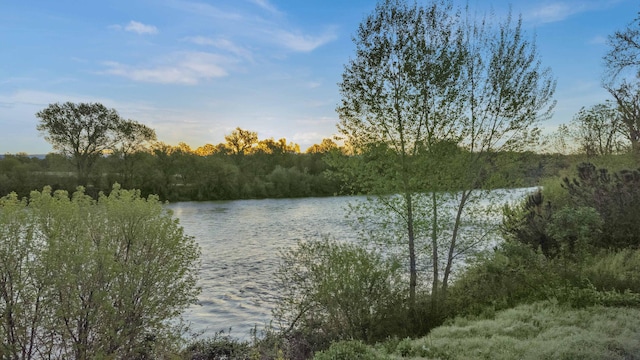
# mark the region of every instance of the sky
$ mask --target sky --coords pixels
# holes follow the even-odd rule
[[[345,64],[354,56],[355,46],[352,39],[360,22],[376,8],[374,0],[70,0],[3,0],[0,5],[0,154],[12,153],[45,154],[53,151],[52,147],[36,129],[38,122],[35,113],[56,102],[99,102],[118,111],[122,117],[135,120],[155,129],[159,140],[171,145],[184,141],[194,149],[205,144],[218,144],[236,127],[256,131],[260,139],[283,138],[299,144],[302,150],[336,133],[338,119],[335,109],[340,100],[338,86]],[[557,104],[553,118],[542,125],[547,133],[569,121],[583,107],[603,102],[610,97],[600,86],[603,70],[602,57],[608,49],[606,37],[625,27],[638,16],[640,5],[636,0],[469,0],[469,6],[481,13],[492,10],[500,18],[511,10],[516,15],[521,13],[526,34],[535,39],[543,66],[550,67],[557,81],[556,96]],[[460,5],[467,4],[462,0],[453,0]]]

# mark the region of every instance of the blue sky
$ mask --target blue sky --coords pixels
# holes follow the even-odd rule
[[[218,144],[237,126],[258,132],[259,139],[283,137],[299,144],[303,150],[336,132],[337,115],[334,110],[339,101],[338,86],[344,65],[354,53],[352,38],[360,21],[374,9],[376,2],[371,0],[113,0],[106,1],[36,0],[5,0],[0,6],[0,153],[47,153],[53,150],[36,129],[36,112],[55,102],[100,102],[119,111],[121,116],[139,121],[155,129],[160,140],[172,145],[182,141],[194,148],[209,143]],[[535,36],[543,64],[550,67],[558,81],[556,96],[558,103],[553,119],[543,125],[549,130],[569,121],[580,108],[601,102],[609,97],[599,84],[603,70],[601,58],[607,50],[606,37],[631,22],[640,10],[637,0],[558,0],[542,1],[470,0],[469,4],[482,12],[492,8],[500,16],[507,13],[510,3],[515,14],[522,14],[528,35]]]

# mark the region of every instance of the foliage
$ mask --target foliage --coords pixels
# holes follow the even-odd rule
[[[605,168],[597,169],[593,164],[585,163],[578,166],[577,177],[572,180],[568,178],[563,178],[563,186],[569,195],[571,200],[570,206],[585,206],[594,208],[603,220],[602,233],[595,246],[600,248],[619,249],[636,246],[640,241],[638,237],[640,233],[640,223],[638,223],[635,215],[640,211],[640,172],[636,170],[623,170],[612,174]]]
[[[384,338],[390,334],[404,331],[404,308],[400,272],[397,264],[385,258],[380,254],[353,244],[340,243],[326,239],[321,241],[307,242],[300,242],[297,247],[283,253],[281,265],[276,276],[282,292],[273,315],[283,328],[285,333],[300,333],[311,344],[320,349],[327,346],[330,341],[349,339],[358,339],[369,342]]]
[[[71,159],[76,169],[81,185],[86,185],[91,171],[98,159],[106,153],[117,151],[125,157],[133,151],[140,148],[142,143],[155,140],[155,132],[151,129],[132,120],[125,120],[120,117],[115,109],[108,109],[100,103],[76,103],[67,102],[63,104],[57,103],[50,105],[36,114],[40,121],[36,129],[45,134],[45,139],[51,143],[54,149],[59,151],[65,156]]]
[[[484,320],[470,320],[462,317],[452,321],[450,325],[437,328],[426,337],[412,341],[412,353],[418,355],[413,359],[516,359],[616,359],[635,358],[640,351],[637,340],[640,330],[637,325],[640,315],[637,309],[620,308],[590,307],[578,310],[566,308],[547,301],[528,305],[524,305],[497,313],[494,319]]]
[[[352,341],[343,341],[332,343],[330,347],[326,350],[315,353],[313,360],[370,360],[385,359],[385,357],[377,354],[377,352],[360,341],[350,340]]]
[[[487,175],[488,163],[494,151],[517,151],[535,142],[538,134],[537,123],[549,117],[554,104],[551,98],[556,87],[548,69],[542,68],[534,44],[523,35],[521,20],[514,24],[510,17],[502,24],[494,25],[486,19],[477,20],[467,13],[467,19],[448,1],[431,2],[425,6],[397,0],[379,2],[374,12],[361,23],[354,38],[356,56],[346,64],[340,85],[341,101],[337,109],[340,119],[338,128],[355,155],[345,161],[332,163],[339,171],[347,174],[357,189],[384,196],[397,193],[402,201],[380,200],[389,204],[388,211],[404,230],[400,238],[405,245],[409,277],[409,306],[414,307],[417,284],[417,249],[426,247],[421,241],[419,223],[426,224],[431,257],[431,290],[434,307],[440,297],[445,298],[456,256],[470,244],[461,240],[463,218],[484,194],[475,190],[495,186],[498,179]],[[459,190],[450,230],[443,233],[439,205],[445,202],[437,195],[443,188]],[[430,191],[431,201],[425,202],[430,210],[420,209],[420,192]],[[427,218],[420,217],[420,213],[431,215]]]
[[[542,254],[528,246],[517,243],[506,242],[492,252],[478,258],[456,280],[451,287],[447,302],[448,316],[472,315],[476,316],[491,315],[496,311],[510,308],[520,304],[543,300],[549,297],[549,289],[554,289],[562,286],[564,282],[558,270],[558,264],[553,262]]]
[[[0,202],[1,239],[0,256],[3,260],[0,264],[0,309],[3,315],[0,330],[0,349],[11,358],[20,354],[26,359],[65,358],[85,359],[99,357],[131,358],[136,357],[158,357],[171,352],[180,341],[181,324],[175,321],[185,307],[194,302],[199,291],[196,285],[197,265],[199,250],[194,240],[186,235],[156,197],[142,198],[139,192],[123,190],[116,184],[109,195],[102,194],[95,201],[80,188],[71,196],[65,191],[51,192],[50,188],[32,192],[28,200],[19,200],[15,194],[5,196]]]
[[[579,146],[578,151],[584,153],[589,157],[601,156],[620,153],[628,147],[628,142],[625,142],[625,128],[617,108],[611,101],[606,101],[605,103],[594,105],[588,108],[583,107],[575,116],[567,128],[570,136]]]
[[[608,37],[608,44],[610,48],[608,52],[604,57],[605,65],[609,73],[609,78],[615,78],[623,71],[628,69],[640,72],[640,13],[638,13],[638,17],[623,30],[618,30]]]
[[[243,155],[256,145],[258,141],[257,133],[237,127],[231,134],[225,136],[227,150],[234,154]]]
[[[601,253],[594,257],[593,261],[585,268],[585,274],[595,288],[599,290],[624,292],[629,290],[640,295],[640,249],[624,249],[619,251],[609,251],[605,253]]]
[[[247,360],[255,358],[255,350],[249,342],[239,340],[233,337],[229,334],[225,334],[222,332],[218,332],[213,337],[206,339],[201,339],[193,342],[182,351],[182,358],[190,360],[216,360],[220,359]]]

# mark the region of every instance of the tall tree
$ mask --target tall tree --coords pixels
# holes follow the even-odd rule
[[[453,100],[460,91],[462,71],[460,60],[463,54],[459,45],[462,39],[462,33],[455,25],[457,19],[449,2],[433,3],[427,7],[407,4],[398,0],[387,0],[378,4],[373,14],[368,16],[360,25],[354,39],[356,47],[356,57],[345,66],[342,81],[339,85],[342,99],[337,109],[340,119],[338,128],[357,155],[368,154],[367,163],[373,165],[367,179],[361,178],[360,182],[366,191],[384,194],[396,191],[402,195],[402,204],[389,204],[391,209],[398,212],[404,224],[409,265],[409,306],[414,307],[417,282],[415,212],[415,196],[421,189],[416,170],[418,166],[417,159],[423,146],[430,141],[455,136],[452,131],[454,122],[461,109]]]
[[[52,144],[54,149],[71,158],[77,170],[80,182],[86,184],[90,172],[97,159],[106,151],[112,149],[116,141],[113,131],[122,121],[115,109],[107,109],[104,105],[97,103],[76,103],[67,102],[63,104],[59,103],[52,104],[35,115],[41,120],[37,127],[39,131],[45,133],[45,139]]]
[[[616,32],[608,37],[608,43],[610,47],[609,52],[605,55],[604,59],[607,70],[607,77],[612,80],[625,70],[630,70],[640,77],[640,11],[637,18],[624,29]]]
[[[116,144],[114,148],[114,155],[121,159],[122,163],[121,171],[123,175],[122,184],[125,188],[132,188],[132,180],[136,164],[136,160],[135,153],[148,150],[152,142],[157,140],[155,131],[145,125],[132,120],[122,120],[117,123],[115,130]]]
[[[632,151],[636,155],[640,156],[640,77],[633,81],[624,81],[617,87],[608,87],[609,91],[614,98],[617,104],[618,115],[624,129],[624,134],[630,142]]]
[[[430,239],[432,295],[435,304],[439,291],[445,293],[454,258],[462,252],[460,241],[463,216],[472,199],[472,192],[486,185],[481,166],[482,160],[493,151],[504,149],[516,150],[534,141],[539,132],[535,124],[549,116],[554,104],[552,100],[555,84],[548,69],[542,68],[534,44],[525,38],[519,21],[514,26],[510,17],[501,25],[493,26],[488,19],[477,20],[453,7],[451,0],[434,1],[425,6],[410,5],[401,0],[384,0],[360,25],[355,39],[356,55],[345,67],[340,87],[342,99],[337,109],[340,119],[338,128],[355,154],[350,160],[355,167],[343,166],[342,171],[351,171],[353,180],[366,191],[382,194],[399,193],[400,197],[383,196],[379,200],[402,221],[409,263],[409,301],[413,307],[417,283],[416,240]],[[440,207],[452,199],[448,196],[441,197],[437,192],[452,189],[465,189],[453,196],[457,203],[449,229],[444,229],[445,221],[439,212]],[[428,205],[424,201],[424,190],[430,191]],[[449,151],[465,147],[467,152]],[[465,248],[478,243],[464,243]],[[440,273],[442,262],[444,273]]]
[[[622,122],[626,129],[626,136],[630,140],[632,150],[636,155],[640,155],[640,11],[637,18],[624,29],[616,32],[608,37],[609,51],[604,57],[606,71],[603,83],[604,88],[609,91],[616,101]]]
[[[45,139],[52,144],[54,149],[59,151],[71,160],[76,169],[80,184],[86,184],[93,168],[97,160],[106,153],[116,153],[126,158],[134,152],[140,150],[156,138],[155,131],[144,125],[132,120],[123,120],[115,109],[109,109],[99,103],[77,103],[67,102],[51,104],[36,114],[40,121],[36,128],[45,135]]]
[[[243,155],[249,151],[253,146],[257,144],[258,140],[257,133],[237,127],[231,134],[225,136],[226,146],[233,154]]]
[[[625,146],[624,138],[625,132],[624,126],[617,108],[610,100],[601,104],[597,104],[588,108],[581,108],[579,112],[575,115],[570,125],[567,129],[570,137],[580,146],[579,151],[590,157],[595,156],[609,155],[621,152]]]

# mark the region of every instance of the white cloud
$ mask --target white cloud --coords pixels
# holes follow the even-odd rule
[[[589,41],[590,44],[598,45],[602,45],[607,43],[607,37],[605,36],[596,36]]]
[[[252,0],[253,3],[266,10],[272,13],[277,14],[281,14],[279,10],[272,4],[267,0]]]
[[[215,39],[202,36],[197,36],[193,37],[187,37],[182,40],[187,41],[193,43],[197,45],[206,46],[213,46],[219,49],[224,50],[237,56],[247,59],[251,60],[252,56],[251,52],[245,48],[238,45],[229,40],[222,38],[217,38]]]
[[[547,2],[526,12],[524,16],[525,19],[538,23],[550,23],[564,20],[576,14],[589,11],[596,11],[610,7],[620,2],[620,0],[610,0],[606,1],[600,0],[595,1],[595,0],[588,1],[580,0],[564,0],[566,1]]]
[[[157,34],[158,30],[155,26],[149,25],[144,24],[136,21],[130,21],[124,28],[124,30],[131,32],[135,32],[135,33],[143,35],[144,34]]]
[[[283,30],[278,30],[273,33],[277,42],[282,46],[291,50],[301,52],[310,52],[323,45],[336,39],[337,35],[335,29],[331,28],[323,34],[319,36],[310,36],[297,32],[295,33]]]
[[[225,76],[229,73],[222,67],[231,62],[227,58],[214,54],[202,52],[188,52],[174,54],[169,58],[154,66],[137,67],[123,64],[116,62],[104,62],[108,68],[104,73],[120,76],[131,79],[135,81],[156,83],[194,85],[203,80],[208,80]]]
[[[243,19],[243,16],[237,13],[220,10],[220,9],[209,4],[201,2],[183,1],[172,1],[173,6],[178,9],[184,11],[196,14],[200,16],[205,16],[221,20],[228,20],[239,21]]]
[[[560,2],[544,5],[530,12],[527,17],[537,22],[544,23],[548,23],[560,21],[565,19],[570,16],[574,14],[582,11],[583,6],[571,5],[565,3]]]

